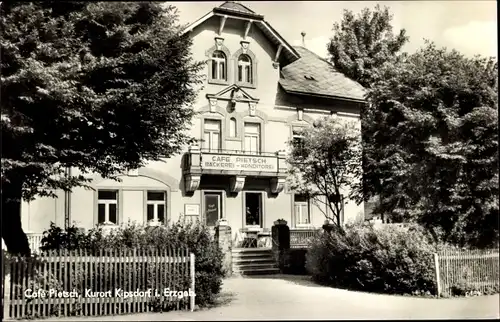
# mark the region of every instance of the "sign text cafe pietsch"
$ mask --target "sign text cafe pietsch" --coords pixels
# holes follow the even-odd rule
[[[253,157],[232,155],[204,154],[202,158],[202,168],[209,170],[245,170],[249,171],[272,172],[277,172],[277,159],[272,157],[267,157],[257,156]]]

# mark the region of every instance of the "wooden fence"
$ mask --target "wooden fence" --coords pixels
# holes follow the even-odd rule
[[[310,240],[321,230],[317,229],[290,229],[290,248],[308,248]]]
[[[434,254],[434,261],[436,273],[437,291],[439,295],[455,293],[452,289],[459,286],[479,291],[483,293],[489,289],[494,288],[498,290],[500,281],[499,268],[499,250],[444,250]]]
[[[190,254],[187,249],[167,250],[137,250],[113,249],[91,253],[83,250],[71,251],[64,250],[44,252],[39,255],[27,258],[13,257],[4,261],[4,274],[3,315],[4,319],[15,318],[39,318],[53,316],[96,316],[185,309],[194,309],[195,274],[194,267],[195,261],[194,254]]]

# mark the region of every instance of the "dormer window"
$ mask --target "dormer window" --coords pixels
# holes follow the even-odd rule
[[[244,83],[251,84],[253,83],[252,70],[252,62],[251,58],[247,55],[243,54],[238,57],[238,82]]]
[[[214,80],[221,80],[223,81],[227,79],[227,59],[225,54],[221,51],[214,51],[211,58],[211,64],[212,62],[211,71],[212,74],[211,77]]]

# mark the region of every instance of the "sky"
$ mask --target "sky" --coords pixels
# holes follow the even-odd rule
[[[402,50],[411,53],[424,45],[424,38],[433,41],[440,47],[459,50],[462,54],[470,57],[477,55],[498,57],[497,50],[497,16],[496,1],[480,1],[475,1],[239,1],[244,5],[259,14],[263,15],[265,20],[292,45],[302,45],[302,39],[301,32],[305,32],[305,46],[322,57],[327,57],[326,45],[332,35],[333,22],[341,22],[343,9],[347,9],[352,11],[356,14],[366,7],[373,8],[378,4],[389,7],[390,11],[393,15],[392,25],[395,33],[404,27],[410,39]],[[225,1],[213,2],[172,2],[179,10],[181,23],[192,23],[210,11],[213,7],[219,6]]]

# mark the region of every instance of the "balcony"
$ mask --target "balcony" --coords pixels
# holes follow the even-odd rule
[[[228,150],[204,150],[195,145],[190,147],[186,157],[183,171],[186,185],[186,191],[195,191],[199,186],[201,176],[206,174],[231,176],[231,190],[236,193],[242,190],[245,182],[245,177],[267,177],[271,179],[271,191],[274,193],[279,193],[283,190],[287,169],[285,152],[281,151],[273,153],[246,153],[242,151]]]

